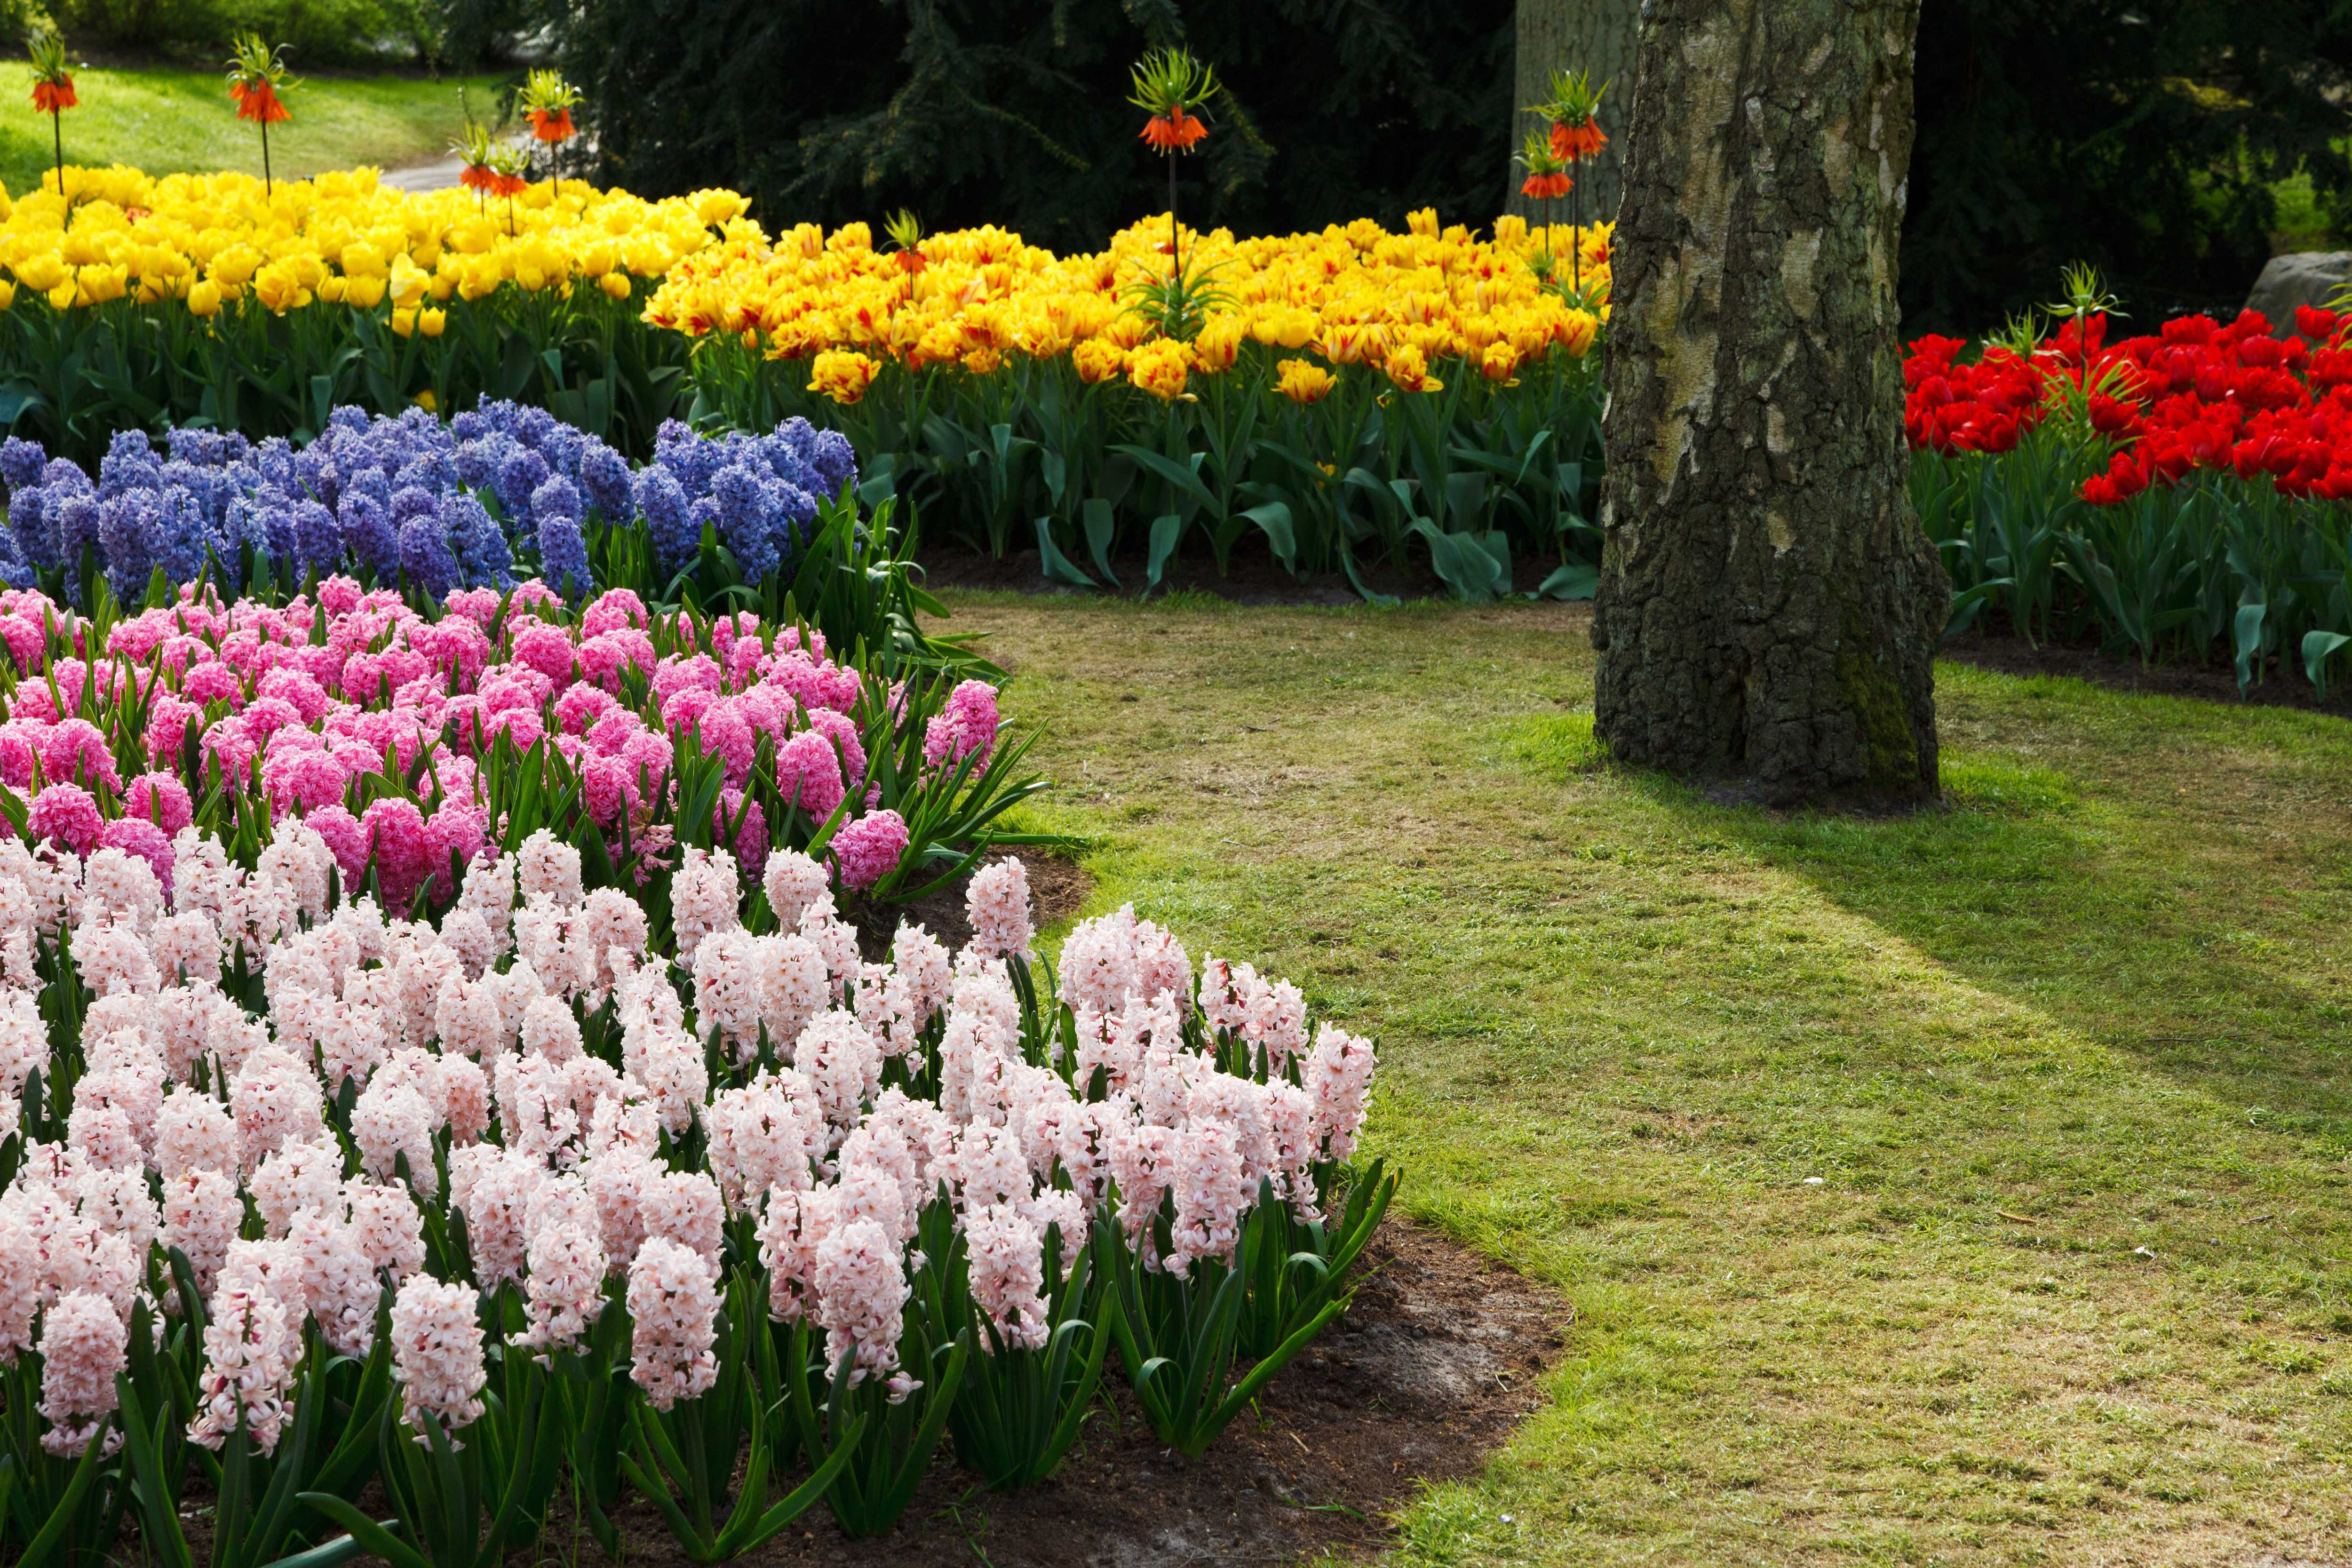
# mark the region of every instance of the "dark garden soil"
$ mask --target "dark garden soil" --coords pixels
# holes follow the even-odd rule
[[[2261,681],[2241,695],[2233,668],[2226,663],[2202,664],[2179,659],[2143,665],[2136,656],[2108,653],[2095,644],[2033,643],[2005,632],[1973,631],[1945,642],[1939,656],[2008,675],[2068,677],[2124,691],[2300,709],[2352,717],[2352,682],[2337,682],[2323,700],[2297,668],[2273,663]]]
[[[943,1452],[898,1530],[871,1540],[845,1539],[822,1505],[745,1563],[873,1565],[878,1568],[1189,1568],[1193,1564],[1300,1563],[1330,1548],[1347,1555],[1387,1544],[1390,1515],[1411,1499],[1420,1482],[1473,1474],[1541,1399],[1542,1373],[1558,1357],[1573,1314],[1559,1297],[1435,1234],[1391,1217],[1365,1254],[1366,1275],[1350,1309],[1198,1460],[1157,1446],[1122,1382],[1108,1395],[1060,1472],[1045,1483],[1004,1496],[985,1493]],[[631,1568],[684,1568],[687,1562],[652,1508],[635,1500],[621,1516]],[[543,1539],[537,1556],[561,1552],[560,1541]]]
[[[966,910],[966,892],[971,877],[969,873],[940,890],[911,901],[877,906],[854,901],[844,912],[859,933],[861,947],[868,962],[887,961],[895,933],[903,921],[919,924],[951,951],[964,947],[971,934]],[[1076,912],[1093,888],[1093,877],[1072,861],[1032,848],[1019,851],[997,850],[985,857],[982,864],[1016,858],[1025,861],[1034,924],[1041,931]]]

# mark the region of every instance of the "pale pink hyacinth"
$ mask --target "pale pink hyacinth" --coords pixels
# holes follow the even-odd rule
[[[520,889],[524,897],[543,896],[551,900],[560,907],[568,909],[582,902],[583,896],[581,852],[576,847],[557,838],[551,832],[542,828],[528,837],[516,853],[517,873]]]
[[[871,1035],[852,1014],[828,1011],[811,1023],[802,1033],[793,1048],[793,1066],[809,1080],[833,1131],[829,1141],[836,1144],[861,1118],[865,1104],[879,1088],[882,1052]]]
[[[220,932],[211,917],[202,911],[193,910],[163,918],[156,922],[150,937],[158,970],[168,984],[184,974],[191,979],[217,979],[222,963],[223,945]]]
[[[810,1187],[812,1163],[823,1155],[826,1140],[823,1114],[805,1079],[787,1068],[785,1072],[763,1071],[744,1087],[719,1091],[706,1112],[709,1164],[730,1212],[744,1212],[773,1186],[797,1191]]]
[[[482,1334],[478,1319],[479,1292],[467,1284],[442,1282],[419,1273],[401,1283],[391,1314],[394,1375],[402,1387],[404,1413],[421,1438],[426,1419],[439,1420],[453,1436],[483,1415],[485,1407],[480,1396],[486,1379]]]
[[[244,1216],[244,1205],[238,1196],[234,1174],[223,1170],[192,1169],[163,1182],[163,1240],[166,1246],[178,1248],[189,1258],[200,1290],[209,1291]]]
[[[740,1063],[750,1059],[756,1050],[762,1016],[760,957],[762,940],[738,927],[709,931],[698,944],[692,963],[696,1012],[705,1039],[715,1034],[723,1041],[731,1058]]]
[[[718,1371],[713,1354],[719,1300],[711,1273],[695,1250],[665,1237],[654,1237],[642,1245],[629,1268],[625,1300],[634,1326],[631,1374],[654,1409],[667,1412],[680,1400],[698,1396],[715,1384]]]
[[[233,1172],[240,1168],[240,1146],[235,1121],[216,1099],[186,1084],[175,1084],[169,1089],[158,1112],[152,1161],[166,1182],[194,1168]]]
[[[301,1256],[301,1289],[304,1301],[329,1348],[344,1356],[364,1356],[376,1340],[376,1273],[341,1215],[341,1203],[331,1208],[308,1208],[296,1215],[286,1237]]]
[[[341,1196],[349,1213],[344,1233],[373,1270],[389,1274],[395,1283],[423,1268],[425,1259],[421,1216],[413,1196],[404,1189],[350,1179],[344,1184]]]
[[[60,1298],[46,1310],[39,1348],[44,1363],[39,1414],[51,1428],[41,1436],[42,1447],[52,1455],[77,1458],[86,1450],[100,1426],[118,1407],[115,1376],[127,1365],[127,1331],[122,1318],[104,1297],[89,1291],[74,1291]],[[110,1432],[105,1447],[110,1453],[119,1445],[120,1434]]]
[[[847,980],[857,973],[862,962],[856,931],[848,923],[840,920],[830,894],[811,903],[803,911],[797,933],[814,944],[823,955],[828,971],[830,997],[837,1002],[845,995]]]
[[[702,1258],[715,1279],[719,1271],[726,1211],[718,1184],[706,1173],[670,1171],[656,1184],[647,1184],[641,1193],[641,1209],[647,1236],[662,1237],[688,1247]]]
[[[839,1224],[817,1245],[811,1274],[818,1322],[826,1330],[828,1367],[838,1369],[855,1354],[854,1384],[870,1373],[890,1378],[894,1403],[913,1390],[898,1373],[898,1348],[905,1306],[910,1293],[900,1250],[879,1222],[860,1217]]]
[[[570,1221],[541,1226],[533,1234],[527,1248],[526,1310],[530,1323],[522,1342],[543,1351],[573,1351],[600,1315],[604,1304],[604,1283],[609,1258],[595,1230],[590,1226]]]
[[[794,933],[760,937],[757,962],[760,1011],[772,1042],[781,1050],[788,1050],[812,1019],[824,1011],[833,996],[825,953],[807,937]]]
[[[46,1024],[40,1016],[37,997],[31,991],[12,991],[0,994],[0,1092],[13,1098],[20,1096],[29,1073],[38,1068],[47,1077],[51,1061]]]
[[[496,1056],[507,1045],[508,1036],[499,993],[500,987],[495,979],[467,980],[454,976],[445,982],[435,1005],[435,1029],[445,1051],[484,1059]]]
[[[0,1364],[13,1365],[21,1353],[33,1346],[33,1324],[41,1304],[40,1247],[22,1214],[0,1204]]]
[[[1327,1023],[1318,1029],[1315,1047],[1302,1074],[1302,1085],[1312,1100],[1312,1125],[1322,1145],[1321,1159],[1342,1162],[1353,1152],[1366,1112],[1377,1057],[1372,1042]]]
[[[231,1090],[231,1107],[241,1142],[241,1153],[249,1169],[286,1142],[307,1142],[321,1130],[322,1092],[319,1081],[306,1065],[278,1046],[268,1046],[251,1053],[236,1074]]]
[[[502,1281],[520,1278],[525,1267],[524,1221],[530,1196],[547,1172],[531,1157],[490,1144],[478,1144],[452,1152],[448,1160],[450,1207],[465,1215],[468,1243],[478,1279],[493,1289]]]
[[[793,850],[781,850],[772,855],[763,870],[763,887],[770,907],[781,929],[794,930],[808,905],[829,893],[830,879],[824,868],[807,855]]]
[[[380,1079],[358,1095],[351,1119],[351,1133],[361,1152],[362,1169],[370,1178],[380,1181],[394,1180],[402,1155],[405,1155],[408,1182],[428,1195],[437,1192],[438,1174],[434,1157],[434,1137],[437,1122],[431,1107],[418,1089]]]
[[[967,914],[971,932],[970,948],[989,956],[1029,955],[1034,938],[1026,867],[1018,857],[1008,857],[982,867],[971,879],[966,895]]]
[[[331,1135],[322,1134],[309,1142],[286,1143],[263,1161],[247,1184],[256,1207],[264,1220],[267,1235],[275,1237],[286,1235],[295,1215],[305,1208],[324,1207],[339,1200],[343,1176],[341,1149]]]
[[[299,1339],[278,1299],[264,1288],[224,1282],[206,1306],[209,1320],[203,1337],[206,1363],[197,1381],[197,1413],[188,1430],[189,1438],[208,1448],[220,1449],[243,1418],[249,1443],[261,1453],[272,1453],[282,1435],[294,1363],[300,1353]]]
[[[1230,1262],[1237,1238],[1239,1223],[1256,1197],[1232,1127],[1212,1122],[1172,1135],[1174,1156],[1171,1175],[1175,1214],[1164,1270],[1181,1279],[1192,1262],[1205,1258]]]
[[[740,887],[735,858],[724,849],[715,855],[690,846],[682,852],[681,862],[673,875],[671,899],[677,963],[691,969],[700,941],[710,932],[733,927],[739,922]]]
[[[1046,1344],[1050,1331],[1047,1305],[1043,1296],[1045,1281],[1042,1234],[1027,1218],[1010,1205],[995,1205],[967,1215],[964,1225],[972,1301],[990,1321],[999,1340],[1009,1348],[1036,1350]]]
[[[461,1146],[479,1140],[491,1123],[491,1093],[488,1079],[480,1065],[467,1057],[445,1055],[436,1058],[436,1072],[446,1127],[455,1143]]]
[[[521,1020],[520,1041],[523,1050],[560,1066],[582,1056],[582,1031],[570,1005],[556,996],[541,996],[526,1005]]]

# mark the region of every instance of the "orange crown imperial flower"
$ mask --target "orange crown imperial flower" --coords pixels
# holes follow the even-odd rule
[[[1608,142],[1607,136],[1600,131],[1594,120],[1589,116],[1580,124],[1555,121],[1551,127],[1549,143],[1553,155],[1563,160],[1580,160],[1596,155]]]
[[[279,123],[290,120],[290,113],[269,83],[263,81],[250,86],[236,81],[230,85],[230,94],[237,106],[237,119],[260,123]]]
[[[267,126],[290,120],[290,114],[279,96],[280,89],[299,85],[288,76],[279,54],[284,46],[269,47],[256,34],[247,34],[238,40],[227,74],[228,93],[236,103],[237,118]]]
[[[530,71],[519,99],[531,124],[534,139],[545,143],[560,143],[576,134],[570,110],[581,102],[581,94],[555,69],[541,68]]]
[[[1132,70],[1133,89],[1128,100],[1150,116],[1139,136],[1154,150],[1167,155],[1189,151],[1207,137],[1207,127],[1198,113],[1221,90],[1213,71],[1181,48],[1155,51],[1147,55]]]
[[[63,39],[54,26],[44,24],[34,28],[27,36],[26,46],[33,68],[32,105],[40,112],[53,114],[79,105],[72,76],[67,68]]]
[[[1206,137],[1207,130],[1202,120],[1187,114],[1180,105],[1171,115],[1154,115],[1139,134],[1154,149],[1162,153],[1188,152]]]
[[[1527,171],[1521,188],[1523,194],[1537,199],[1549,199],[1566,195],[1574,184],[1566,171],[1564,161],[1555,153],[1546,138],[1531,133],[1526,140],[1522,152],[1513,159]]]
[[[1564,163],[1595,155],[1608,141],[1597,125],[1597,111],[1608,83],[1594,88],[1588,73],[1562,70],[1553,72],[1546,102],[1528,107],[1528,111],[1539,114],[1550,122],[1549,151],[1553,157]]]

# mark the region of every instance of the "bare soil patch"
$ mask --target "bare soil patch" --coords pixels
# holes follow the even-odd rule
[[[966,906],[967,892],[974,869],[947,887],[916,900],[876,906],[853,901],[845,913],[859,934],[861,949],[868,962],[887,961],[894,936],[902,921],[919,923],[952,952],[967,945],[971,934]],[[1038,931],[1045,930],[1079,910],[1095,884],[1092,876],[1074,861],[1032,848],[1017,852],[1005,848],[983,857],[981,866],[1016,858],[1026,864],[1033,920]]]

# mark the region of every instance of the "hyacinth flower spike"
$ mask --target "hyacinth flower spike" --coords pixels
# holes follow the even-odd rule
[[[1582,161],[1598,153],[1609,141],[1597,123],[1597,110],[1608,83],[1594,88],[1588,73],[1561,69],[1551,76],[1546,102],[1529,107],[1529,111],[1541,114],[1550,122],[1545,147],[1551,163],[1566,172],[1561,191],[1574,194]],[[1580,266],[1581,242],[1580,195],[1571,195],[1571,289],[1581,302]]]
[[[27,49],[33,68],[31,100],[36,110],[52,117],[58,194],[67,201],[66,222],[70,226],[71,202],[67,196],[63,171],[61,118],[62,110],[79,106],[72,74],[68,70],[63,38],[54,24],[44,19],[27,32]]]
[[[533,139],[549,148],[551,174],[554,197],[561,199],[560,174],[554,163],[555,150],[576,134],[571,110],[581,102],[581,94],[555,69],[541,68],[530,71],[520,97],[521,105],[531,125]]]
[[[281,58],[284,46],[269,47],[257,34],[247,33],[237,42],[235,53],[228,64],[228,92],[236,106],[237,118],[257,123],[260,129],[266,200],[272,191],[272,179],[268,142],[268,126],[291,120],[280,94],[299,84],[288,75]]]

